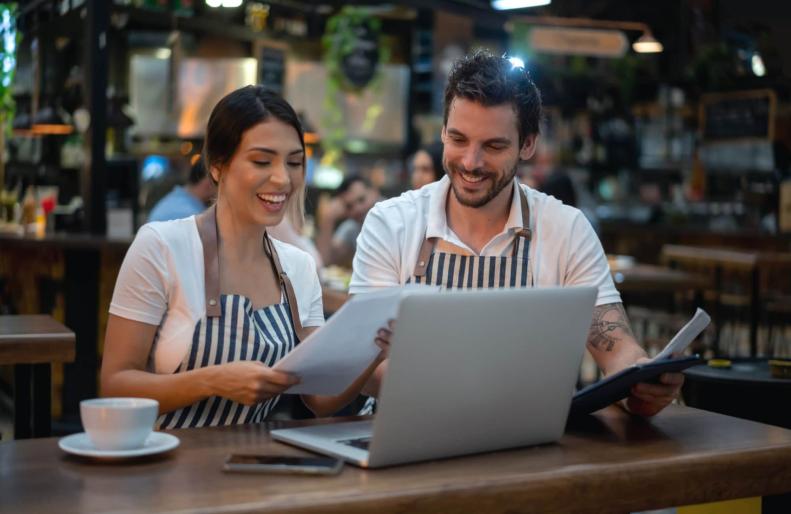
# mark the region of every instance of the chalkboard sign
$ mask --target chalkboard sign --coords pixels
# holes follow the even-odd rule
[[[257,54],[259,59],[258,72],[258,80],[259,84],[272,91],[283,96],[285,80],[285,60],[286,52],[284,48],[277,46],[266,44],[259,44],[259,50]]]
[[[721,140],[746,139],[758,139],[769,140],[773,139],[776,96],[772,90],[757,90],[733,93],[710,95],[703,95],[701,103],[702,128],[704,140],[709,142]]]

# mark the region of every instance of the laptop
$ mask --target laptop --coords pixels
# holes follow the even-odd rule
[[[374,468],[552,442],[557,441],[563,434],[592,318],[596,287],[513,289],[433,292],[408,295],[401,300],[395,329],[391,339],[390,359],[380,392],[377,411],[373,419],[303,427],[271,430],[272,439],[342,459],[363,468]]]

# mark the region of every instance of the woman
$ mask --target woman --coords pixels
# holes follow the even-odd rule
[[[230,93],[215,106],[208,123],[203,157],[212,179],[218,186],[216,205],[199,215],[179,220],[149,224],[142,227],[126,255],[115,287],[107,329],[101,377],[103,395],[148,397],[160,401],[159,429],[257,422],[265,419],[278,400],[278,395],[297,382],[297,378],[270,368],[302,339],[323,323],[321,292],[315,265],[306,253],[290,245],[268,238],[267,227],[278,225],[289,208],[301,212],[304,195],[305,149],[302,128],[290,104],[259,86],[249,86]],[[339,397],[303,396],[304,402],[318,415],[331,415],[355,397],[378,361]]]
[[[413,189],[419,189],[425,185],[441,179],[444,174],[444,170],[442,164],[442,143],[435,142],[418,150],[413,157],[412,164],[411,184]]]

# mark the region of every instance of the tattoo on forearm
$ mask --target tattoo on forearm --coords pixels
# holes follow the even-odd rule
[[[621,303],[614,303],[599,306],[594,309],[593,318],[588,337],[587,344],[593,349],[601,351],[612,351],[616,344],[625,336],[634,337],[630,328],[627,316]]]

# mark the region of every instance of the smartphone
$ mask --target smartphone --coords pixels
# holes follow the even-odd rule
[[[224,471],[239,472],[266,473],[323,475],[334,475],[340,473],[344,461],[330,457],[305,457],[244,454],[232,454],[227,459],[224,466]]]

